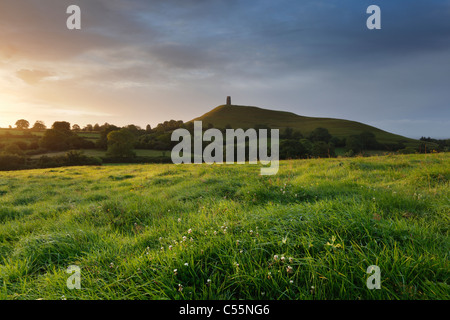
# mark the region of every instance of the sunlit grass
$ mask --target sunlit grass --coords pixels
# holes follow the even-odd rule
[[[435,154],[345,159],[282,161],[279,173],[275,176],[259,176],[259,166],[239,165],[122,165],[95,167],[77,167],[0,173],[0,297],[4,299],[315,299],[448,299],[449,205],[449,154]],[[366,268],[377,264],[381,269],[382,290],[369,290],[366,286]],[[66,286],[68,265],[78,265],[81,269],[81,290],[69,290]]]

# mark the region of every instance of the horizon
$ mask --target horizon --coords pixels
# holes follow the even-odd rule
[[[44,121],[49,128],[54,121],[65,121],[82,126],[107,123],[123,126],[134,124],[143,128],[173,119],[187,122],[208,112],[223,103],[228,95],[241,105],[255,106],[266,109],[290,112],[303,116],[344,119],[364,123],[392,133],[415,139],[425,136],[440,139],[450,138],[450,93],[447,87],[450,82],[450,1],[416,0],[404,4],[379,2],[382,14],[381,30],[368,30],[366,9],[374,1],[279,1],[259,0],[255,2],[211,0],[207,2],[171,0],[161,1],[76,1],[81,9],[81,30],[68,30],[66,26],[68,0],[58,2],[25,0],[20,2],[4,1],[0,6],[0,128],[7,128],[20,119],[26,119],[31,125],[38,120]]]
[[[114,125],[121,127],[125,127],[129,125],[135,125],[143,130],[149,124],[151,125],[151,128],[155,128],[159,123],[151,124],[149,123],[142,124],[132,123],[123,124],[111,123],[107,124]],[[97,124],[101,126],[105,124],[105,123],[92,122],[88,122],[84,124],[74,123],[67,119],[61,119],[55,121],[64,121],[70,123],[71,126],[75,124],[79,125],[81,129],[82,129],[89,124],[93,126]],[[276,110],[254,106],[248,106],[232,104],[232,106],[257,108],[267,110],[292,113],[299,116],[304,116],[308,117],[310,116],[296,114],[295,112],[280,110]],[[422,137],[435,139],[442,140],[450,139],[450,136],[441,137],[421,135],[422,136],[413,137],[405,136],[405,137],[419,140]],[[34,121],[30,121],[30,129],[36,121],[43,121],[48,130],[54,122],[48,123],[42,120],[38,119]],[[163,121],[167,121],[174,120],[178,121],[181,120],[185,123],[190,122],[197,118],[202,117],[205,113],[201,115],[186,121],[182,119],[168,119]],[[0,129],[15,129],[15,125],[12,124],[5,127],[0,126]],[[222,104],[215,107],[208,111],[208,112],[222,106],[226,106],[226,104]],[[15,121],[22,119],[29,121],[28,120],[24,118],[20,118]],[[353,121],[352,119],[340,119],[342,120],[348,120]],[[389,133],[398,134],[393,132]],[[334,119],[338,119],[340,118],[332,118]]]

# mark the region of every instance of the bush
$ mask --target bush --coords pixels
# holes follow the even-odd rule
[[[122,129],[120,130],[112,131],[107,135],[108,149],[107,155],[114,157],[128,158],[135,157],[134,148],[135,141],[135,137],[132,132],[128,129]]]
[[[0,154],[0,170],[13,170],[24,169],[26,164],[26,159],[23,157],[19,155],[13,154]]]
[[[413,154],[417,152],[418,151],[414,148],[410,147],[406,147],[406,148],[398,150],[399,153],[402,154]]]

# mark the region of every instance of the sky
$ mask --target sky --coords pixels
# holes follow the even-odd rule
[[[226,96],[232,96],[232,103],[292,112],[304,116],[349,119],[372,125],[391,132],[414,138],[429,136],[436,138],[450,138],[450,0],[203,0],[1,0],[0,5],[0,127],[6,127],[23,118],[32,124],[40,119],[49,126],[55,121],[66,121],[78,125],[112,123],[120,126],[135,124],[144,127],[172,119],[189,121],[226,102]],[[381,30],[370,30],[366,27],[367,9],[371,4],[381,7]],[[81,30],[67,30],[66,21],[71,16],[65,12],[70,4],[81,7]]]

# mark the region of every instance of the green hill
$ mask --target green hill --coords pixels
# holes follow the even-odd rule
[[[219,128],[223,128],[229,125],[233,128],[251,128],[257,125],[266,125],[272,128],[277,128],[283,131],[287,126],[301,132],[304,135],[308,135],[310,132],[319,127],[326,128],[334,136],[341,138],[361,133],[365,131],[373,132],[380,143],[397,143],[401,142],[407,145],[416,145],[420,141],[399,135],[393,134],[369,125],[354,121],[331,118],[305,117],[289,112],[270,110],[252,106],[226,105],[221,105],[199,117],[190,121],[203,121],[204,124],[211,124],[215,127]]]

